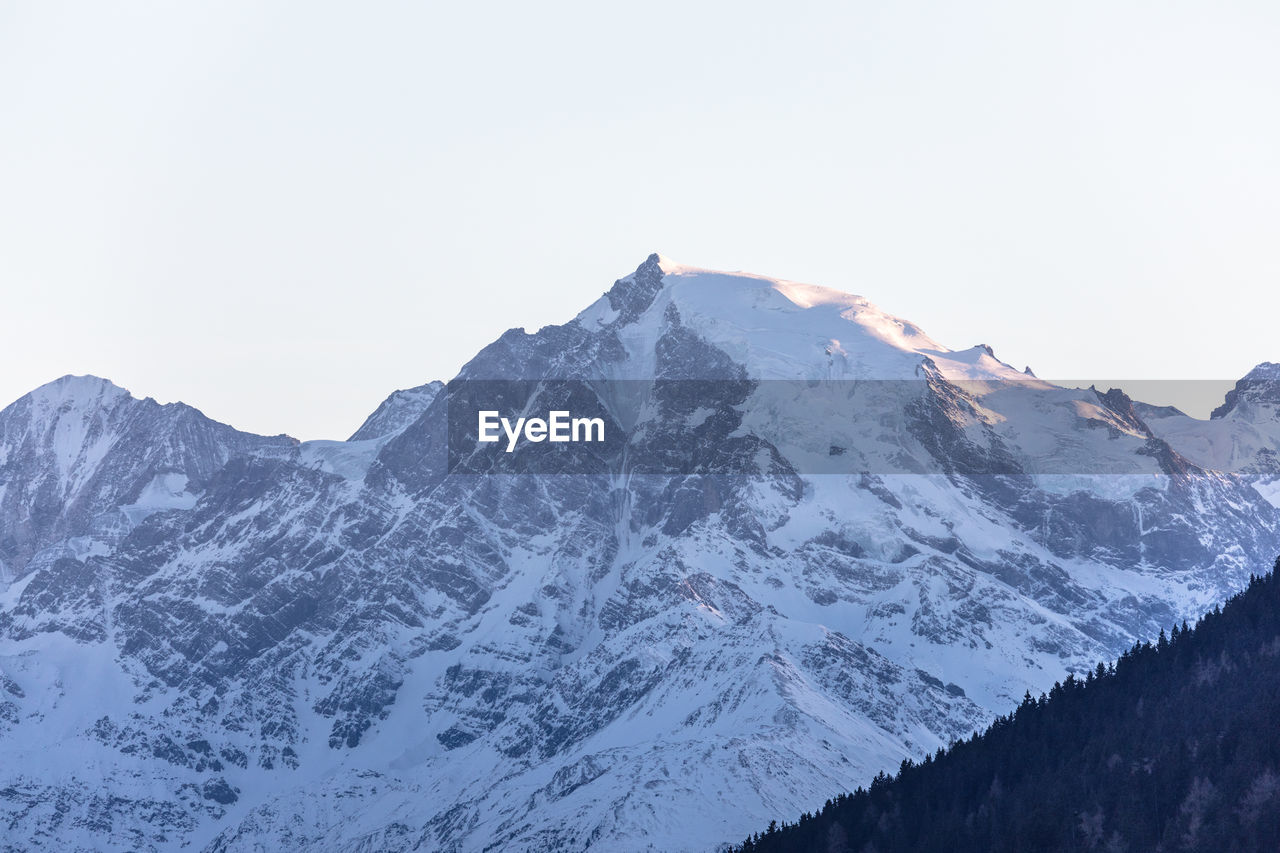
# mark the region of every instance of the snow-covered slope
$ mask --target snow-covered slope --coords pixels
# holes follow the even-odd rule
[[[1253,482],[1255,488],[1273,503],[1280,505],[1280,364],[1261,363],[1239,381],[1221,406],[1213,412],[1209,421],[1202,421],[1170,408],[1148,409],[1143,416],[1154,433],[1177,448],[1182,455],[1200,466],[1241,474]]]
[[[135,400],[123,389],[96,377],[64,376],[37,389],[0,411],[0,582],[27,573],[29,560],[41,553],[46,560],[64,553],[76,557],[107,548],[153,511],[171,508],[190,508],[209,478],[233,457],[251,455],[286,456],[297,442],[284,436],[267,438],[241,432],[210,420],[191,407],[180,404],[160,405],[151,399]]]
[[[434,381],[414,388],[396,391],[386,398],[351,437],[348,441],[355,442],[388,437],[402,430],[418,418],[444,387],[442,382]]]
[[[1224,597],[1271,559],[1280,542],[1280,516],[1243,475],[1213,471],[1164,442],[1123,393],[1059,388],[1015,371],[983,347],[952,351],[858,297],[798,283],[694,269],[653,256],[566,325],[503,333],[451,382],[394,394],[347,443],[254,439],[199,419],[202,439],[173,439],[173,418],[159,418],[133,443],[118,411],[163,409],[99,382],[33,394],[0,413],[4,582],[0,587],[0,809],[20,846],[49,849],[372,850],[707,850],[968,733],[1022,697]],[[470,380],[528,379],[518,406],[546,409],[560,378],[585,383],[590,403],[627,428],[628,441],[584,475],[449,473],[449,408]],[[33,519],[21,510],[42,489],[61,496]],[[106,514],[118,519],[110,537],[92,525]],[[817,474],[832,455],[845,470]]]

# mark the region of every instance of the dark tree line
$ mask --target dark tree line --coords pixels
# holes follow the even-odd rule
[[[906,761],[894,777],[881,773],[868,788],[837,796],[816,813],[771,827],[734,848],[734,853],[805,851],[862,853],[996,851],[1280,851],[1280,559],[1275,571],[1252,579],[1248,588],[1189,627],[1184,623],[1128,650],[1113,664],[1100,664],[1083,678],[1071,676],[1037,699],[1028,694],[1016,710],[997,719],[988,730],[916,762]]]

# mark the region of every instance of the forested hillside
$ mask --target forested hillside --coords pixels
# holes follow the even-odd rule
[[[866,788],[829,800],[819,812],[770,829],[735,848],[742,853],[773,851],[1037,851],[1076,850],[1251,851],[1280,849],[1280,583],[1274,570],[1190,627],[1183,624],[1081,678],[1071,676],[1037,699],[1028,695],[1015,711],[1000,718],[984,733],[915,763],[905,762],[896,776],[880,775]]]

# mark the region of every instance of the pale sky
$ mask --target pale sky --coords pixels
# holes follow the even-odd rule
[[[1000,358],[1044,377],[1237,378],[1258,362],[1280,358],[1280,5],[1273,2],[895,3],[114,3],[0,2],[0,406],[62,373],[94,373],[161,402],[180,399],[242,429],[308,438],[346,438],[389,391],[451,376],[473,353],[510,327],[565,322],[654,251],[694,266],[757,272],[857,292],[953,348],[988,342]]]

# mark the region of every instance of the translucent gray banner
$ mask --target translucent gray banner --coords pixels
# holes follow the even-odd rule
[[[1172,407],[1132,400],[1121,382],[1074,387],[1034,379],[958,380],[930,376],[906,380],[456,380],[447,386],[448,468],[454,474],[742,474],[783,470],[801,474],[1121,475],[1136,476],[1175,475],[1189,464],[1235,471],[1261,469],[1274,463],[1274,437],[1280,430],[1268,407],[1280,400],[1280,382],[1237,383],[1211,421],[1192,417]],[[1231,386],[1214,380],[1144,381],[1138,383],[1150,400],[1207,399]],[[1217,457],[1225,443],[1233,446],[1228,465]],[[1232,430],[1249,433],[1250,441],[1234,441]]]

